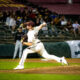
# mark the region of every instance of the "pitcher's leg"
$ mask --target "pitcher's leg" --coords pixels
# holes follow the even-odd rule
[[[24,69],[24,63],[28,54],[34,53],[35,52],[29,49],[25,49],[23,52],[22,57],[20,61],[18,66],[15,68],[13,69]]]
[[[42,57],[43,57],[50,60],[56,60],[57,62],[61,62],[60,61],[61,58],[54,55],[50,55],[45,49],[41,51],[42,53]]]
[[[61,62],[63,64],[61,65],[66,64],[68,65],[68,64],[65,58],[63,57],[56,57],[58,56],[48,54],[46,50],[44,49],[40,52],[42,52],[42,56],[47,59],[48,59],[52,60],[50,59],[55,60],[58,62]]]
[[[29,49],[25,49],[23,52],[21,59],[19,63],[19,65],[23,65],[24,67],[24,63],[28,54],[34,53],[35,52]]]

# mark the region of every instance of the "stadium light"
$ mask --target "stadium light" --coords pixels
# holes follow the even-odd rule
[[[72,4],[73,1],[72,0],[68,0],[68,3],[71,4]]]

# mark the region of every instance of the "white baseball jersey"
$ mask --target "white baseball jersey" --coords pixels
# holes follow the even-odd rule
[[[40,41],[37,36],[39,31],[39,27],[41,26],[36,26],[38,27],[34,27],[33,30],[29,30],[27,34],[28,38],[28,42],[30,42],[34,44],[38,43],[36,42],[40,42]]]

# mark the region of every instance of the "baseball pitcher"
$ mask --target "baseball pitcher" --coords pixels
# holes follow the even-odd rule
[[[24,37],[21,41],[23,44],[24,45],[30,46],[28,47],[27,48],[23,50],[23,54],[18,66],[15,68],[13,69],[24,69],[24,63],[28,54],[31,54],[36,52],[40,54],[40,55],[46,59],[55,60],[58,62],[61,62],[63,64],[67,64],[67,62],[64,57],[56,57],[58,56],[48,54],[48,53],[45,49],[44,45],[43,44],[37,37],[39,30],[43,27],[47,25],[44,21],[40,26],[38,26],[34,27],[34,22],[30,21],[25,23],[26,25],[26,27],[28,30],[27,36],[28,38],[27,42],[22,41],[24,40]]]

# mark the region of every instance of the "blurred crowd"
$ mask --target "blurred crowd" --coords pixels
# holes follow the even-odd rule
[[[19,7],[17,11],[8,11],[0,12],[0,22],[6,23],[5,24],[4,26],[9,29],[11,30],[12,34],[14,34],[17,29],[21,27],[23,32],[26,33],[27,31],[24,25],[24,23],[31,20],[35,22],[35,26],[37,26],[44,22],[44,20],[47,24],[47,26],[43,27],[41,31],[40,29],[39,35],[42,36],[48,37],[49,36],[53,36],[51,37],[58,36],[72,36],[77,37],[75,36],[80,35],[80,22],[79,24],[78,20],[74,20],[74,21],[71,19],[67,19],[64,15],[60,16],[56,13],[52,12],[45,8],[25,8],[22,10],[21,11]]]

